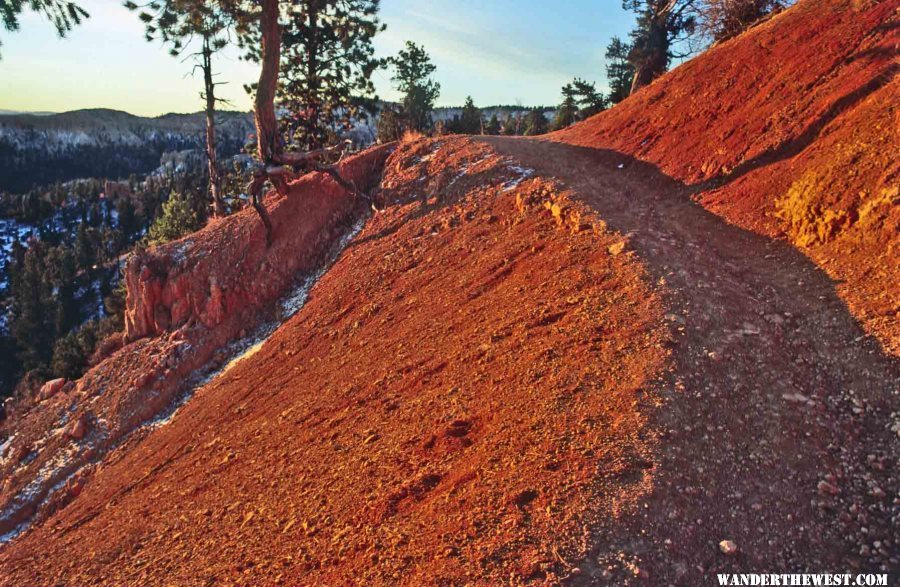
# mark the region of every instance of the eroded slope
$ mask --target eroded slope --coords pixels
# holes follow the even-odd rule
[[[0,567],[6,584],[68,582],[110,584],[428,584],[544,580],[565,575],[590,546],[590,527],[629,508],[649,488],[652,447],[636,402],[651,393],[666,360],[661,302],[636,259],[590,210],[569,200],[559,187],[507,162],[485,145],[458,138],[407,144],[389,158],[382,187],[389,209],[373,218],[314,289],[308,304],[255,354],[200,390],[169,425],[105,462],[75,501],[1,552]]]

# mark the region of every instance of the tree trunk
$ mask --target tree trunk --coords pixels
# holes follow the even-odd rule
[[[283,153],[275,111],[275,101],[279,72],[281,48],[281,28],[279,24],[279,0],[261,0],[262,11],[260,17],[261,45],[261,71],[254,103],[254,113],[257,136],[258,152],[262,167],[256,171],[248,188],[252,204],[265,226],[267,245],[272,244],[274,228],[262,200],[262,191],[267,180],[271,182],[280,193],[287,194],[287,166],[307,165],[337,147],[327,148],[299,153]],[[342,179],[334,166],[312,165],[314,169],[329,174],[343,187],[363,199],[370,200],[367,196],[358,190],[353,183]]]
[[[309,10],[309,37],[307,41],[307,67],[306,80],[308,88],[305,117],[307,149],[317,148],[321,147],[318,124],[319,108],[319,71],[318,54],[319,44],[318,35],[319,19],[318,8],[315,3],[310,3]]]
[[[209,36],[204,36],[202,56],[203,60],[202,65],[204,76],[206,107],[206,148],[208,161],[209,179],[209,188],[212,204],[214,217],[224,217],[226,213],[224,202],[221,191],[221,177],[217,162],[216,140],[215,105],[215,89],[212,74],[212,50]]]
[[[255,98],[254,109],[259,158],[264,165],[277,164],[281,152],[275,112],[275,99],[279,72],[281,45],[281,29],[278,22],[279,14],[279,0],[262,0],[262,12],[260,18],[261,42],[261,58],[262,62],[260,76]]]
[[[667,23],[672,8],[668,7],[662,11],[654,15],[650,23],[646,36],[642,41],[642,55],[639,63],[636,63],[630,93],[632,94],[642,87],[648,85],[667,70],[669,61],[669,35]]]
[[[248,187],[252,205],[265,225],[267,245],[271,245],[273,237],[273,227],[262,200],[262,192],[266,182],[270,177],[269,170],[281,165],[281,152],[275,110],[275,98],[279,73],[281,42],[281,29],[278,22],[279,14],[279,0],[262,0],[262,11],[260,17],[261,45],[261,71],[254,103],[254,116],[257,135],[258,154],[262,167],[255,172],[252,180]],[[276,189],[284,189],[284,180],[281,174],[275,182]]]

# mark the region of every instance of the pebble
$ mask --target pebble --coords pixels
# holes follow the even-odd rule
[[[823,495],[835,495],[839,493],[839,489],[826,481],[823,480],[818,483],[817,488],[819,493]]]
[[[722,540],[719,544],[719,548],[721,552],[727,555],[733,555],[737,553],[738,548],[735,542],[728,540]]]

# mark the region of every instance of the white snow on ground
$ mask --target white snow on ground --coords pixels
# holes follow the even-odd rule
[[[301,280],[298,285],[283,298],[279,304],[280,313],[275,320],[261,324],[251,334],[229,344],[225,349],[227,358],[218,367],[209,371],[201,372],[189,381],[187,389],[170,408],[162,412],[144,426],[149,429],[157,429],[170,423],[180,408],[189,401],[196,391],[230,370],[240,362],[257,353],[272,334],[285,322],[302,309],[308,299],[310,291],[315,284],[333,264],[346,247],[363,228],[367,219],[363,217],[333,244],[323,265]]]
[[[179,265],[185,261],[186,257],[186,253],[193,243],[191,239],[187,239],[177,244],[173,249],[171,255],[174,262]]]
[[[448,189],[454,185],[458,180],[467,175],[470,169],[482,163],[492,157],[492,155],[486,155],[480,159],[471,163],[468,163],[461,166],[460,170],[457,174],[448,184],[446,189]]]
[[[16,434],[13,434],[6,439],[3,443],[0,443],[0,465],[4,464],[9,457],[6,453],[15,438]]]
[[[504,183],[503,186],[504,191],[509,191],[515,188],[525,180],[533,176],[535,172],[534,169],[523,167],[507,161],[507,167],[519,176]]]
[[[81,449],[77,446],[70,446],[65,450],[55,455],[41,467],[34,479],[16,495],[10,506],[0,514],[0,521],[11,517],[20,511],[22,507],[32,503],[36,496],[40,495],[44,488],[50,481],[59,477],[62,471],[66,470],[68,464],[74,455]],[[0,536],[0,545],[18,536],[29,527],[33,518],[29,518],[9,532]],[[79,468],[55,482],[44,495],[45,500],[60,489],[82,469]]]

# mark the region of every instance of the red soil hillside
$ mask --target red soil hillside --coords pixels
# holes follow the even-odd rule
[[[70,382],[36,398],[23,398],[0,427],[5,440],[0,456],[0,535],[14,534],[36,519],[42,518],[77,495],[97,461],[139,429],[170,413],[179,399],[228,356],[230,343],[252,335],[256,327],[276,314],[275,301],[296,282],[319,267],[333,245],[366,208],[334,182],[317,175],[308,175],[291,184],[290,197],[269,197],[269,208],[276,243],[267,248],[264,228],[253,210],[245,210],[183,239],[130,257],[125,274],[127,289],[126,330],[117,342],[134,341],[104,358],[77,382]],[[367,188],[376,184],[390,147],[378,147],[342,163],[344,176]]]
[[[128,329],[121,348],[43,401],[21,404],[1,429],[0,585],[329,585],[707,585],[721,572],[897,571],[896,497],[900,491],[900,407],[897,394],[896,321],[896,161],[890,157],[893,90],[885,53],[894,41],[897,3],[806,1],[663,78],[612,110],[545,141],[504,137],[419,139],[362,153],[344,169],[386,203],[377,215],[321,174],[308,175],[265,201],[276,227],[274,244],[266,248],[260,222],[249,209],[129,262]],[[284,295],[295,301],[292,313],[276,310]],[[868,337],[846,302],[881,339]]]
[[[651,440],[644,438],[635,399],[662,370],[665,356],[661,301],[634,258],[606,251],[622,240],[548,181],[524,178],[488,147],[460,138],[407,144],[390,157],[382,187],[390,208],[371,220],[315,288],[307,305],[256,353],[198,391],[170,423],[133,448],[112,454],[70,505],[10,545],[0,556],[0,584],[272,584],[305,585],[458,583],[468,578],[495,585],[511,576],[538,581],[560,571],[560,560],[577,560],[586,551],[588,528],[645,492]]]
[[[839,291],[854,312],[891,352],[900,353],[900,176],[897,59],[900,36],[900,3],[896,0],[801,0],[795,7],[688,62],[610,110],[552,136],[553,140],[621,152],[656,165],[663,173],[692,187],[696,200],[730,222],[767,235],[784,235],[804,250],[840,284]]]

